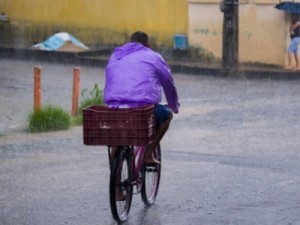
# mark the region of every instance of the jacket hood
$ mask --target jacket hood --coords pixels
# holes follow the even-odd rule
[[[145,48],[142,44],[133,42],[129,42],[125,44],[119,47],[118,47],[114,50],[114,54],[116,58],[116,59],[120,60],[119,59],[123,58],[123,57],[135,52],[143,48]]]

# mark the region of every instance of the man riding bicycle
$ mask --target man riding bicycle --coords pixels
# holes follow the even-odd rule
[[[132,34],[130,42],[118,47],[113,51],[105,70],[105,75],[106,79],[104,93],[104,101],[109,108],[133,108],[151,104],[155,105],[156,131],[156,135],[154,140],[148,147],[145,154],[144,162],[148,164],[159,164],[160,162],[154,158],[153,159],[152,153],[154,149],[158,144],[168,129],[173,116],[169,108],[175,113],[178,113],[179,105],[177,91],[169,68],[165,61],[160,54],[150,49],[148,42],[148,35],[140,30]],[[160,104],[162,97],[162,89],[163,89],[168,105],[168,107]]]

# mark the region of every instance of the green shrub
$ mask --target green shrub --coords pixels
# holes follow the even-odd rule
[[[99,89],[98,85],[94,83],[94,87],[92,91],[88,92],[88,90],[86,89],[82,90],[81,95],[82,99],[80,103],[78,111],[78,115],[74,118],[72,120],[72,125],[82,125],[82,110],[86,107],[87,107],[91,105],[103,105],[103,91]]]
[[[71,121],[71,116],[61,108],[59,107],[55,107],[51,105],[47,105],[38,110],[36,110],[29,114],[28,118],[29,122],[29,125],[28,130],[33,133],[38,132],[56,131],[59,130],[66,130],[70,127]]]
[[[103,91],[99,89],[98,85],[96,84],[94,84],[94,86],[93,90],[88,93],[86,92],[89,90],[85,89],[81,92],[81,94],[82,100],[81,100],[79,108],[79,113],[82,114],[82,109],[90,105],[103,105]]]

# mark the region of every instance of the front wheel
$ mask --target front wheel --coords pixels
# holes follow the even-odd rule
[[[128,216],[131,205],[133,190],[132,184],[131,169],[131,161],[129,152],[127,148],[120,148],[117,153],[112,162],[111,174],[110,179],[110,203],[112,215],[115,220],[119,222],[123,222],[126,221]]]
[[[153,153],[155,158],[156,159],[160,161],[160,165],[143,165],[142,170],[142,174],[143,180],[142,185],[141,196],[143,201],[145,205],[150,206],[154,203],[158,192],[160,180],[162,160],[161,162],[161,151],[160,145],[158,145]]]

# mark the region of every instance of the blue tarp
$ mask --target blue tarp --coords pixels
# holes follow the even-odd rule
[[[56,51],[60,49],[66,42],[68,42],[79,48],[83,48],[81,49],[86,50],[89,48],[86,46],[81,42],[73,36],[71,34],[64,32],[60,32],[62,33],[57,33],[52,36],[45,41],[41,43],[34,45],[34,48],[37,48],[43,50],[52,51]]]

